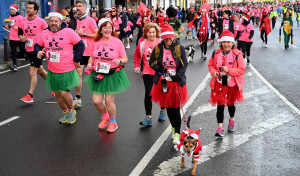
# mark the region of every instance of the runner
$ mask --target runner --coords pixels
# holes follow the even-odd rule
[[[271,33],[272,28],[271,25],[271,21],[266,11],[267,10],[263,10],[262,14],[263,14],[262,18],[261,18],[259,26],[261,34],[260,36],[262,40],[262,45],[263,47],[267,47],[267,43],[268,39],[267,37],[269,33]]]
[[[234,48],[234,34],[229,31],[224,31],[219,38],[221,44],[220,48],[214,51],[209,61],[208,67],[210,72],[213,77],[210,83],[211,91],[211,95],[209,101],[213,107],[214,106],[217,105],[217,111],[216,115],[217,117],[218,127],[215,136],[218,137],[223,137],[223,131],[224,109],[227,105],[230,116],[228,129],[229,133],[234,131],[234,124],[235,104],[238,102],[244,101],[242,89],[245,83],[242,76],[245,72],[245,66],[244,61],[242,56],[242,52]]]
[[[217,18],[215,14],[216,13],[215,11],[211,11],[210,17],[212,29],[211,38],[211,45],[215,44],[214,43],[214,42],[216,35],[216,27],[218,23]]]
[[[85,0],[80,0],[76,2],[76,7],[78,15],[76,32],[78,33],[85,45],[85,50],[83,56],[83,57],[80,62],[80,67],[76,68],[77,71],[80,78],[80,86],[76,87],[76,96],[75,96],[73,101],[74,107],[81,107],[82,105],[81,97],[82,85],[82,76],[84,68],[87,64],[90,57],[93,51],[92,52],[93,38],[97,36],[96,35],[98,29],[95,20],[87,15],[86,11],[87,9],[87,4]]]
[[[107,125],[109,123],[107,131],[111,133],[116,131],[118,127],[116,120],[116,106],[114,102],[115,94],[125,91],[130,85],[130,83],[123,68],[124,64],[128,63],[128,59],[122,41],[119,40],[117,34],[114,30],[113,24],[109,18],[103,18],[99,21],[100,27],[95,40],[93,47],[93,52],[89,60],[86,70],[92,73],[85,78],[85,82],[89,91],[92,93],[93,99],[94,104],[97,110],[103,115],[102,120],[98,126],[99,129],[104,129]],[[103,102],[104,99],[105,105]]]
[[[235,39],[238,41],[238,45],[239,45],[243,53],[243,57],[245,58],[246,56],[247,60],[247,64],[250,64],[250,52],[253,41],[254,32],[254,28],[252,24],[250,22],[250,16],[246,15],[244,15],[242,20],[242,24],[239,27],[237,35]]]
[[[273,7],[271,7],[270,19],[272,20],[272,29],[276,28],[275,27],[276,22],[278,15],[276,11],[275,11]]]
[[[123,12],[122,9],[122,5],[118,5],[117,12],[118,12],[118,16],[121,18],[121,22],[120,31],[119,39],[124,43],[125,33],[127,26],[127,22],[128,18],[124,10]],[[124,7],[125,9],[126,10],[126,7]]]
[[[199,41],[201,50],[201,59],[205,60],[207,59],[206,55],[207,49],[207,43],[210,36],[212,27],[211,24],[210,18],[208,17],[207,12],[205,8],[201,9],[198,11],[202,13],[198,15],[200,15],[194,22],[195,26],[197,30],[197,37]]]
[[[146,113],[146,117],[141,123],[140,121],[140,125],[147,126],[152,126],[152,103],[150,93],[152,89],[153,85],[153,79],[155,72],[149,65],[149,62],[151,54],[155,46],[161,41],[160,38],[160,31],[157,25],[153,23],[149,23],[145,24],[144,28],[143,37],[139,42],[135,52],[134,55],[134,69],[135,73],[139,73],[141,72],[143,79],[145,88],[145,92],[144,103]],[[167,115],[166,111],[164,107],[161,107],[160,114],[158,118],[158,121],[165,121],[166,115]]]
[[[219,23],[218,32],[219,36],[225,31],[229,31],[233,33],[234,33],[234,23],[232,19],[230,18],[231,14],[231,11],[229,10],[225,10],[223,14],[224,14],[224,18],[219,21]]]
[[[37,59],[38,57],[41,61],[43,56],[45,55],[48,62],[48,67],[49,71],[46,79],[46,83],[45,88],[54,92],[55,92],[57,102],[63,112],[63,116],[59,119],[59,123],[68,124],[74,124],[76,121],[76,112],[73,107],[73,100],[72,96],[68,91],[80,84],[80,79],[75,69],[76,67],[80,67],[80,61],[82,57],[84,50],[84,44],[80,38],[71,28],[67,28],[66,24],[62,20],[62,15],[56,12],[52,12],[48,15],[49,17],[49,28],[43,31],[39,38],[38,38],[34,48],[35,53],[37,53]],[[75,52],[73,56],[73,47]]]
[[[20,15],[18,11],[18,6],[14,5],[11,5],[10,8],[10,12],[11,16],[9,16],[10,24],[4,26],[8,29],[10,29],[9,36],[9,42],[11,50],[11,55],[13,63],[13,64],[14,65],[10,66],[10,70],[16,72],[18,71],[17,64],[17,60],[16,62],[17,57],[16,52],[17,54],[17,47],[18,47],[20,51],[20,55],[24,56],[25,50],[25,42],[20,41],[19,37],[18,36],[18,27],[21,26],[22,20],[23,20],[23,16]]]
[[[168,22],[173,28],[175,32],[175,39],[180,40],[180,32],[181,34],[184,30],[184,27],[180,21],[176,16],[177,16],[177,10],[175,8],[171,7],[169,7],[166,11],[167,14],[169,18]]]
[[[283,18],[280,28],[283,27],[284,39],[285,49],[289,48],[289,41],[291,36],[291,32],[293,27],[293,21],[291,16],[290,15],[289,11],[287,11],[283,16]]]
[[[27,16],[28,17],[24,17],[21,26],[19,26],[18,35],[21,41],[26,43],[27,56],[30,60],[30,66],[29,70],[30,80],[30,88],[28,94],[21,98],[22,101],[26,103],[30,103],[34,102],[34,98],[33,95],[35,88],[37,84],[37,72],[42,78],[46,79],[47,73],[44,69],[42,65],[42,60],[38,59],[34,53],[34,45],[42,32],[42,31],[48,27],[47,23],[36,15],[39,9],[39,7],[36,2],[28,2],[26,10]]]
[[[179,144],[179,138],[181,122],[180,108],[182,108],[189,98],[187,90],[186,82],[186,78],[185,74],[188,64],[184,47],[180,45],[178,41],[174,39],[175,33],[171,25],[165,23],[161,26],[162,28],[161,33],[161,37],[163,41],[155,47],[151,55],[149,64],[154,71],[155,69],[155,74],[153,80],[154,84],[151,92],[152,100],[157,103],[162,107],[167,108],[167,114],[172,126],[173,138],[172,144]]]

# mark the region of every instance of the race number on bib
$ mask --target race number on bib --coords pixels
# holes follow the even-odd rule
[[[33,39],[31,39],[27,38],[26,45],[26,46],[31,47],[33,46]]]
[[[110,64],[106,63],[98,62],[96,65],[96,72],[101,73],[105,73],[105,74],[109,73],[110,68]]]
[[[229,24],[224,24],[224,29],[229,29]]]
[[[15,24],[15,20],[11,20],[10,23],[11,27],[12,26]]]
[[[87,43],[86,39],[82,39],[83,43],[84,43],[85,47],[87,47]]]
[[[51,62],[55,62],[59,63],[60,59],[60,53],[54,52],[48,52],[47,56],[48,54],[48,60]]]
[[[238,30],[239,28],[239,26],[235,26],[235,30]]]
[[[285,21],[284,24],[285,25],[289,25],[290,24],[289,21]]]

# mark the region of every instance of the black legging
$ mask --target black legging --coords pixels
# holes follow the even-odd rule
[[[204,53],[205,56],[207,52],[207,46],[208,38],[206,38],[206,40],[200,45],[201,49],[201,52]]]
[[[267,44],[267,34],[265,30],[261,30],[261,38],[263,41],[264,42]],[[264,38],[263,36],[264,34]]]
[[[22,56],[23,57],[24,57],[25,49],[25,43],[20,41],[16,41],[10,40],[9,42],[11,50],[11,55],[13,63],[13,65],[17,65],[17,47],[19,47],[20,53]]]
[[[167,108],[167,111],[168,117],[172,126],[175,130],[175,134],[176,133],[180,134],[181,121],[180,108]]]
[[[217,118],[217,122],[219,123],[223,123],[224,119],[224,112],[225,106],[223,105],[218,105],[217,108],[217,115],[216,113]],[[235,107],[233,104],[232,106],[228,106],[228,109],[230,117],[234,117],[235,111]]]
[[[247,56],[249,57],[250,56],[250,52],[251,48],[253,42],[238,41],[238,43],[240,47],[241,48],[243,53],[243,54],[244,59],[246,55]]]
[[[152,115],[152,100],[151,102],[152,96],[150,96],[150,93],[152,89],[153,85],[153,75],[146,74],[142,76],[144,77],[143,78],[145,89],[144,106],[145,106],[146,116]],[[161,106],[161,110],[163,110],[166,108],[162,107]]]

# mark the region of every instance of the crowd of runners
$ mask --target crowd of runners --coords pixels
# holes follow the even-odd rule
[[[115,95],[128,89],[131,85],[123,68],[126,63],[133,60],[134,64],[134,72],[142,75],[145,89],[144,103],[145,113],[145,118],[141,119],[140,126],[152,126],[152,102],[156,102],[161,107],[158,121],[164,121],[168,117],[172,126],[172,136],[174,145],[179,142],[181,121],[180,110],[189,98],[186,82],[186,72],[188,64],[185,48],[180,42],[182,34],[186,33],[185,40],[196,39],[195,43],[200,45],[201,51],[201,59],[206,60],[209,41],[212,46],[217,41],[221,46],[211,54],[208,65],[212,78],[210,85],[211,89],[210,103],[217,106],[217,126],[216,137],[223,137],[224,108],[228,107],[230,118],[228,131],[234,132],[234,124],[235,104],[244,100],[242,89],[245,83],[242,75],[245,73],[245,63],[250,64],[250,56],[255,27],[259,28],[263,48],[268,46],[268,35],[274,30],[278,17],[282,17],[279,30],[279,41],[283,32],[285,50],[293,43],[293,21],[297,22],[299,28],[300,16],[300,3],[278,2],[267,2],[218,5],[212,6],[207,3],[186,9],[174,6],[154,9],[141,3],[136,14],[131,9],[120,6],[114,7],[108,9],[102,8],[98,11],[91,11],[88,16],[86,2],[82,0],[76,2],[75,7],[68,7],[60,12],[50,12],[47,21],[37,16],[40,7],[34,2],[28,2],[26,10],[27,16],[23,18],[18,12],[18,6],[10,5],[10,24],[5,26],[10,30],[10,44],[13,63],[10,70],[17,71],[16,54],[17,46],[22,54],[26,52],[26,57],[30,59],[29,73],[30,77],[29,92],[20,99],[26,103],[34,103],[33,95],[37,82],[37,73],[46,81],[46,88],[55,96],[62,113],[58,121],[63,124],[72,124],[76,122],[76,111],[74,107],[82,107],[82,89],[83,83],[92,95],[95,108],[103,116],[97,128],[102,129],[107,128],[108,133],[117,131]],[[136,38],[134,58],[128,58],[125,51]],[[42,61],[45,57],[48,63],[48,72],[43,68]],[[74,87],[76,91],[74,98],[69,91]],[[137,38],[133,37],[137,31]],[[87,75],[83,81],[83,74]],[[186,22],[186,28],[182,24]]]

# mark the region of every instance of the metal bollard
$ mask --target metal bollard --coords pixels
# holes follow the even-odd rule
[[[3,38],[4,42],[4,61],[9,61],[9,41],[7,37],[5,37]]]

